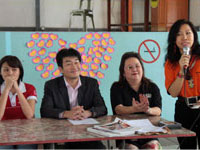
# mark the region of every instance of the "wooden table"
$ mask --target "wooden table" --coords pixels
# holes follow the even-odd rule
[[[74,125],[70,124],[68,120],[62,120],[42,118],[43,119],[33,119],[27,120],[29,119],[19,120],[10,120],[0,121],[0,145],[8,145],[31,144],[35,144],[54,143],[58,143],[84,141],[108,140],[123,139],[135,139],[152,138],[156,138],[179,137],[184,137],[195,136],[195,133],[184,128],[181,129],[171,130],[171,132],[167,134],[151,135],[133,135],[122,137],[107,137],[88,132],[86,131],[87,127],[91,127],[93,125]],[[117,116],[122,119],[132,120],[133,119],[141,119],[148,118],[156,126],[161,119],[160,117],[156,117],[143,115],[129,115],[127,116]],[[114,121],[116,116],[109,116],[105,116],[97,119],[100,123],[108,123]]]
[[[132,31],[132,26],[139,25],[144,25],[144,31],[149,31],[149,0],[145,0],[144,11],[144,23],[133,23],[133,0],[121,0],[121,23],[119,24],[112,24],[111,21],[111,0],[107,0],[107,13],[108,19],[107,17],[108,27],[107,25],[108,31],[111,31],[111,26],[121,26],[121,30],[124,31]]]

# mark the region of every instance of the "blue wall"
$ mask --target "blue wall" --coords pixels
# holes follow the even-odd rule
[[[139,52],[144,61],[145,71],[145,75],[152,80],[159,86],[162,97],[162,101],[163,105],[162,110],[162,117],[163,117],[169,120],[173,120],[175,100],[167,94],[164,84],[164,58],[166,51],[168,32],[132,32],[128,33],[122,32],[100,33],[74,32],[59,32],[47,33],[43,32],[39,33],[29,32],[0,32],[0,56],[2,57],[5,55],[10,54],[18,56],[22,61],[25,70],[24,81],[32,84],[36,87],[38,95],[38,102],[36,106],[36,117],[40,117],[40,112],[39,112],[42,96],[43,98],[43,90],[45,81],[55,77],[59,74],[52,74],[57,68],[55,61],[54,60],[55,54],[62,46],[67,47],[71,46],[77,49],[79,48],[80,52],[84,55],[84,64],[81,68],[85,71],[84,74],[89,72],[100,82],[100,89],[109,111],[109,114],[112,114],[110,102],[110,88],[113,82],[118,80],[119,72],[118,70],[121,57],[124,52],[131,51]],[[98,59],[102,63],[94,62],[94,58]],[[103,63],[103,68],[99,65]]]

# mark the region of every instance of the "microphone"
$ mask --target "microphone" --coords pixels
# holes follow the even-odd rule
[[[183,49],[183,54],[186,55],[190,55],[190,47],[185,46]],[[184,75],[186,75],[187,71],[187,66],[185,64],[184,69]]]
[[[183,54],[186,55],[190,55],[190,47],[184,47],[183,50]]]

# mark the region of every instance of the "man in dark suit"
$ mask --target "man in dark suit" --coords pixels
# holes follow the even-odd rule
[[[97,80],[89,77],[84,77],[80,75],[81,69],[81,57],[80,53],[76,50],[72,48],[68,49],[64,48],[57,53],[56,59],[59,69],[63,76],[50,80],[45,83],[44,94],[42,101],[40,112],[41,112],[41,117],[54,118],[64,118],[76,120],[80,120],[91,117],[95,117],[94,118],[108,114],[107,113],[107,109],[105,105],[104,101],[100,93],[100,92]],[[92,142],[80,142],[66,143],[66,148],[74,148],[78,149],[82,148],[87,149],[91,148],[94,149],[101,149],[105,148],[103,144],[99,141]]]

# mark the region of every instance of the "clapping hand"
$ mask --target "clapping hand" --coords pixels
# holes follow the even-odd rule
[[[149,102],[147,97],[142,94],[139,95],[140,102],[136,101],[134,97],[132,101],[132,106],[136,113],[137,112],[146,112],[149,108]]]

